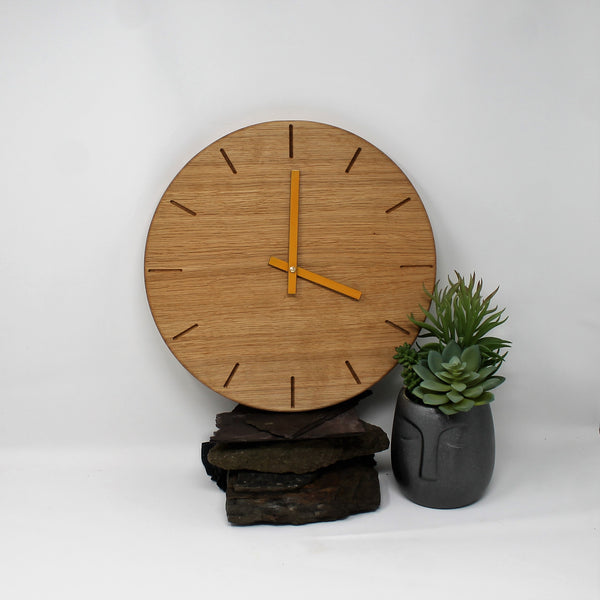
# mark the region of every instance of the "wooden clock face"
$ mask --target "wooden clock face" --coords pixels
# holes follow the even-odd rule
[[[418,332],[406,315],[430,304],[423,287],[431,291],[435,278],[435,248],[430,223],[419,196],[403,172],[382,152],[356,135],[332,126],[306,121],[276,121],[250,126],[221,138],[191,159],[172,181],[158,205],[148,233],[145,257],[145,282],[151,311],[162,337],[177,359],[199,380],[222,395],[247,406],[274,411],[303,411],[337,404],[369,388],[395,367],[394,347],[414,340]]]

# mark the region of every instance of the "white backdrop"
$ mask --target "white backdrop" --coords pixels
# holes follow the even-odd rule
[[[0,274],[1,278],[0,417],[0,559],[9,566],[5,598],[31,598],[41,589],[61,597],[129,597],[135,593],[218,593],[232,576],[223,564],[229,558],[240,569],[229,585],[240,593],[265,597],[293,577],[295,594],[316,592],[327,577],[348,578],[350,598],[394,585],[418,598],[441,592],[476,596],[485,582],[487,597],[563,597],[598,597],[598,385],[594,385],[599,361],[600,93],[600,4],[592,0],[456,0],[180,1],[16,2],[0,2]],[[153,211],[168,183],[191,156],[220,136],[245,125],[273,119],[309,119],[343,127],[374,143],[404,170],[418,190],[432,222],[438,255],[438,279],[456,270],[483,276],[488,292],[500,284],[497,300],[511,316],[499,334],[514,341],[493,406],[498,445],[495,481],[481,503],[460,511],[428,511],[409,504],[395,486],[386,452],[380,458],[383,501],[381,510],[338,523],[295,528],[232,528],[225,523],[223,497],[201,473],[197,447],[213,430],[214,416],[234,405],[206,388],[180,366],[160,339],[146,303],[143,281],[143,246]],[[400,373],[395,369],[361,408],[362,416],[389,432]],[[471,563],[465,584],[460,573],[464,554]],[[367,546],[373,551],[371,563],[362,554]]]

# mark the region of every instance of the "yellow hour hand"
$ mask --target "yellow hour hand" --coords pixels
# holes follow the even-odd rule
[[[297,267],[295,270],[296,275],[301,278],[307,280],[356,300],[359,300],[362,295],[360,291],[335,281],[312,272],[301,267]],[[269,265],[286,272],[290,273],[289,263],[271,256],[269,260]]]

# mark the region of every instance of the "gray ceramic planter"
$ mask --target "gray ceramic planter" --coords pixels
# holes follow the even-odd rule
[[[404,494],[415,503],[434,508],[456,508],[470,504],[480,499],[488,485],[494,468],[495,452],[494,427],[490,405],[475,407],[470,412],[447,416],[434,407],[426,406],[409,398],[404,387],[398,397],[394,419],[391,443],[391,457],[394,474]]]

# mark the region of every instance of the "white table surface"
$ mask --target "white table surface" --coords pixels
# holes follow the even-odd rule
[[[276,598],[367,597],[377,594],[410,598],[492,598],[597,600],[600,593],[598,430],[576,429],[553,437],[536,431],[527,442],[498,448],[495,475],[485,496],[475,505],[457,510],[433,510],[414,505],[401,495],[391,471],[388,451],[377,455],[382,497],[381,509],[341,521],[300,526],[234,526],[227,524],[223,494],[205,474],[199,456],[199,446],[114,448],[4,449],[0,454],[0,597],[12,600],[40,598],[200,598],[215,597]]]

